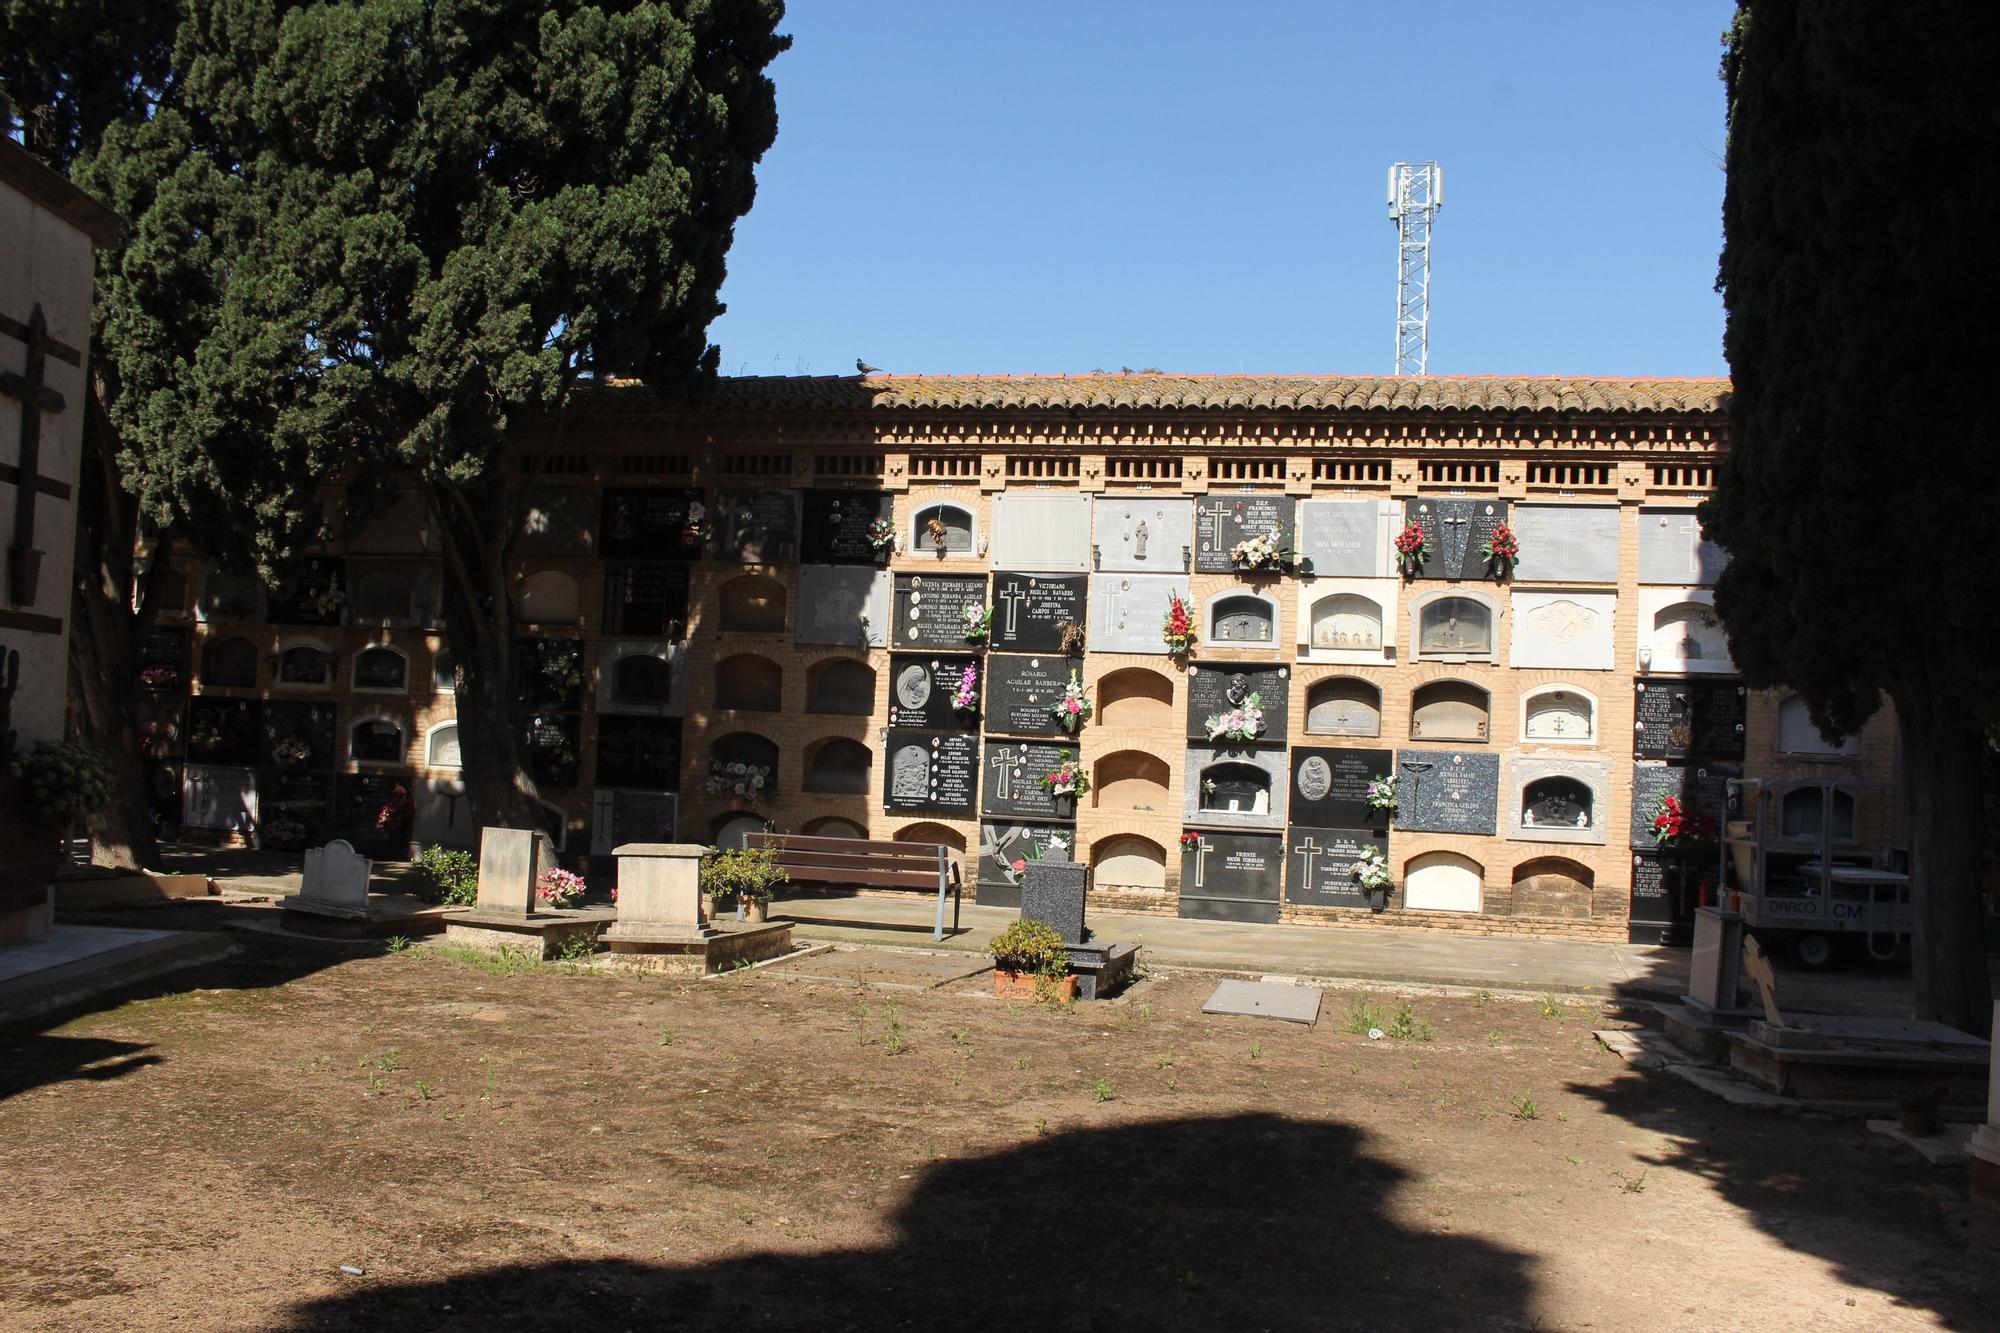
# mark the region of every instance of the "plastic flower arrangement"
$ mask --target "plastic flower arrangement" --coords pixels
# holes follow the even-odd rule
[[[896,535],[895,526],[889,517],[879,517],[872,521],[867,531],[867,538],[872,549],[878,552],[889,550],[893,547]]]
[[[1191,615],[1187,602],[1176,593],[1170,593],[1170,605],[1163,618],[1162,639],[1173,654],[1186,653],[1192,648],[1195,636],[1192,628]]]
[[[282,766],[295,766],[303,763],[311,757],[312,751],[311,745],[299,737],[291,737],[278,742],[273,748],[273,758]]]
[[[963,669],[953,696],[953,707],[961,712],[974,713],[978,708],[978,672],[975,664],[969,663]]]
[[[1201,840],[1201,834],[1192,830],[1185,830],[1179,837],[1179,844],[1183,851],[1194,851],[1199,847]]]
[[[1255,740],[1266,728],[1260,693],[1253,691],[1245,696],[1241,705],[1220,714],[1209,716],[1204,722],[1210,741],[1222,740],[1245,742]]]
[[[964,636],[968,643],[979,644],[986,642],[989,635],[992,616],[992,608],[982,605],[973,605],[963,608],[962,615]]]
[[[771,767],[764,765],[747,764],[737,761],[711,760],[709,776],[705,783],[705,791],[710,795],[732,794],[742,797],[754,805],[763,799],[771,778]]]
[[[316,608],[321,616],[333,616],[347,602],[347,596],[339,584],[335,581],[314,598]]]
[[[1292,552],[1280,545],[1280,534],[1274,529],[1265,533],[1246,538],[1231,548],[1230,558],[1238,568],[1246,570],[1281,570],[1290,563]]]
[[[1041,785],[1053,796],[1072,795],[1081,795],[1089,790],[1089,779],[1072,751],[1062,750],[1059,765],[1041,778]]]
[[[1704,840],[1713,837],[1716,831],[1715,821],[1706,814],[1688,811],[1678,797],[1665,794],[1655,803],[1649,828],[1657,846],[1664,848],[1677,846],[1684,840]]]
[[[143,669],[138,676],[141,684],[150,689],[159,690],[170,688],[180,683],[180,674],[176,669],[161,664]]]
[[[536,883],[538,900],[552,907],[563,908],[569,907],[582,897],[585,889],[585,878],[557,867],[543,873]]]
[[[1363,849],[1362,854],[1349,866],[1349,873],[1364,890],[1386,890],[1391,886],[1392,876],[1386,857],[1380,848],[1370,846]]]
[[[1496,579],[1504,578],[1511,574],[1519,558],[1519,542],[1507,524],[1497,524],[1483,550],[1489,570]]]
[[[376,824],[378,831],[392,835],[409,826],[413,812],[413,804],[409,791],[405,786],[398,784],[389,793],[377,813]]]
[[[1406,576],[1415,576],[1431,554],[1430,545],[1420,524],[1410,521],[1395,538],[1394,546],[1399,566]]]
[[[1093,713],[1093,702],[1084,694],[1079,673],[1073,670],[1063,695],[1049,710],[1064,732],[1074,735]]]
[[[1394,813],[1398,807],[1398,800],[1396,788],[1397,780],[1394,775],[1384,776],[1379,775],[1370,780],[1365,793],[1365,800],[1370,808]]]

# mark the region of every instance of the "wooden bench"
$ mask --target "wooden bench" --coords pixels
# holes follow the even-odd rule
[[[935,889],[938,896],[933,939],[941,942],[945,937],[944,917],[947,893],[952,901],[952,930],[958,931],[961,888],[959,869],[952,857],[953,849],[941,844],[820,837],[784,834],[751,833],[744,836],[747,849],[777,849],[780,863],[794,883],[929,891]]]

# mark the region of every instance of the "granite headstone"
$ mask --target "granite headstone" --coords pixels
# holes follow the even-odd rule
[[[1368,906],[1367,896],[1352,873],[1352,867],[1369,846],[1387,855],[1388,839],[1387,829],[1322,827],[1293,824],[1288,830],[1286,844],[1286,900],[1296,904],[1348,907]]]
[[[1275,534],[1278,548],[1288,550],[1295,546],[1295,501],[1282,494],[1214,492],[1196,499],[1196,542],[1194,565],[1196,573],[1228,573],[1236,568],[1229,552],[1244,539]]]
[[[1499,774],[1499,755],[1472,751],[1405,749],[1397,753],[1398,808],[1393,822],[1399,830],[1490,835],[1497,833]]]
[[[1310,573],[1316,577],[1375,577],[1390,573],[1390,548],[1379,502],[1371,500],[1310,500],[1298,504],[1298,556],[1309,563]]]
[[[1296,822],[1322,828],[1364,828],[1381,821],[1366,800],[1368,785],[1377,778],[1393,775],[1395,763],[1393,750],[1297,747],[1290,750],[1292,783],[1289,817]]]
[[[985,821],[981,823],[976,874],[976,900],[982,905],[1018,907],[1021,901],[1021,887],[1026,865],[1037,860],[1066,861],[1074,859],[1075,830],[1067,825]]]
[[[678,559],[689,560],[700,557],[708,515],[699,489],[660,487],[613,487],[602,491],[602,513],[601,554],[610,558]]]
[[[1747,689],[1736,681],[1653,677],[1635,682],[1634,757],[1639,759],[1740,758],[1746,753]]]
[[[987,732],[1009,735],[1054,735],[1062,733],[1051,709],[1063,696],[1071,674],[1079,667],[1072,659],[1050,655],[992,654],[986,660],[984,717]]]
[[[1257,706],[1263,713],[1264,727],[1251,743],[1283,744],[1289,732],[1290,669],[1281,665],[1234,662],[1192,664],[1188,670],[1187,733],[1192,740],[1209,740],[1207,720],[1246,706],[1251,695],[1257,696]]]
[[[965,671],[969,666],[977,673],[979,659],[969,655],[895,654],[890,659],[889,726],[898,728],[961,729],[978,725],[980,682],[975,678],[973,706],[968,710],[958,709],[954,702]]]
[[[805,565],[800,570],[801,584],[795,641],[802,644],[834,644],[854,646],[883,646],[891,612],[891,576],[888,571],[869,568]]]
[[[1020,652],[1055,652],[1061,648],[1067,625],[1085,626],[1087,615],[1086,594],[1088,575],[1060,576],[996,572],[992,581],[992,603],[991,646],[997,650]]]
[[[886,556],[887,552],[877,552],[869,532],[878,519],[892,518],[892,501],[888,493],[876,490],[813,489],[802,493],[801,560],[808,563],[842,565],[869,565]]]
[[[1178,916],[1188,919],[1272,923],[1278,921],[1283,874],[1284,838],[1278,834],[1202,831],[1192,847],[1183,846]]]
[[[1405,523],[1418,523],[1429,544],[1430,554],[1419,572],[1419,577],[1455,580],[1477,580],[1488,576],[1488,563],[1483,551],[1497,527],[1508,522],[1508,502],[1498,500],[1430,497],[1418,497],[1405,501]]]
[[[963,650],[969,646],[965,634],[965,613],[967,609],[987,606],[987,580],[981,576],[899,574],[894,579],[894,621],[892,647],[951,647]]]
[[[884,766],[884,809],[892,812],[915,811],[954,814],[972,813],[979,779],[977,738],[971,733],[890,729],[885,748],[889,760]]]
[[[594,777],[596,787],[627,787],[658,791],[677,791],[680,786],[683,730],[682,719],[670,717],[599,715]]]
[[[981,814],[1007,820],[1035,821],[1072,820],[1074,813],[1059,814],[1056,801],[1040,781],[1044,775],[1060,766],[1065,754],[1074,757],[1077,753],[1076,745],[1023,740],[986,739],[982,757]]]
[[[716,497],[717,550],[721,559],[740,563],[763,564],[790,562],[798,558],[799,496],[795,490],[775,488],[719,490]]]
[[[1021,919],[1042,921],[1056,929],[1067,945],[1085,943],[1085,903],[1088,868],[1073,861],[1029,861],[1023,872]]]

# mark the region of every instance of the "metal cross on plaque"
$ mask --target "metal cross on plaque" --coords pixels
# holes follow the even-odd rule
[[[1456,578],[1463,569],[1470,539],[1476,502],[1468,500],[1447,501],[1433,501],[1439,513],[1441,560],[1447,578]]]
[[[1309,836],[1297,845],[1294,853],[1302,860],[1302,875],[1301,884],[1309,886],[1312,882],[1313,863],[1318,855],[1328,850],[1317,845],[1315,837]]]
[[[1006,616],[1004,624],[1004,632],[1011,637],[1018,634],[1018,617],[1021,606],[1029,599],[1029,595],[1017,581],[1010,581],[1006,589],[997,599],[1006,603]]]

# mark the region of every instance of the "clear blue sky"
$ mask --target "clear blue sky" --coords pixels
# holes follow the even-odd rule
[[[1445,202],[1434,233],[1430,371],[1437,373],[1700,375],[1723,373],[1721,305],[1712,288],[1720,236],[1724,102],[1717,71],[1727,0],[1207,3],[1155,0],[793,0],[784,25],[795,45],[773,65],[782,124],[760,171],[757,205],[739,226],[723,296],[730,309],[712,328],[726,373],[850,373],[856,355],[895,372],[1068,372],[1154,366],[1170,371],[1385,373],[1393,368],[1395,257],[1384,182],[1391,161],[1437,159],[1445,170]]]

